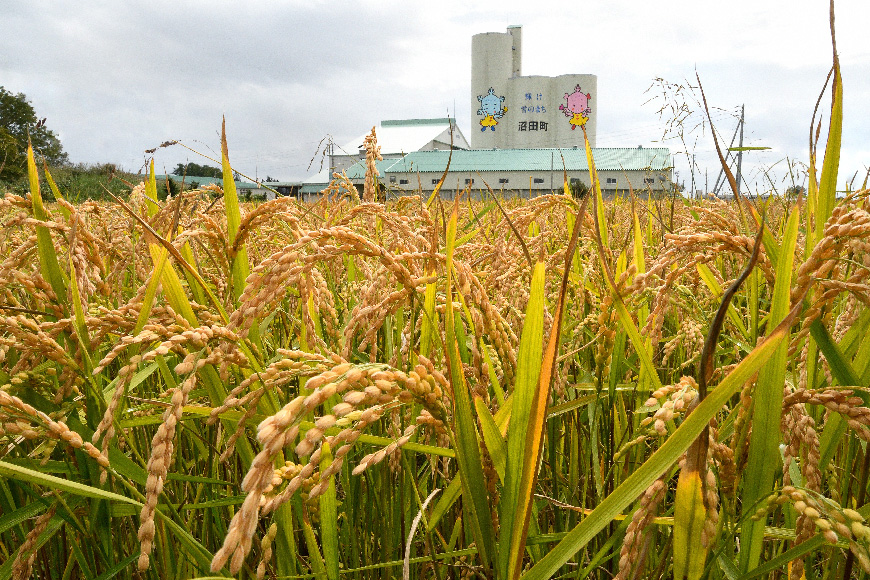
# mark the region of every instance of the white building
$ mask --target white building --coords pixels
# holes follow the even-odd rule
[[[454,149],[469,149],[470,145],[456,124],[454,119],[444,118],[432,119],[384,120],[376,129],[377,143],[380,148],[380,154],[385,159],[396,159],[415,151],[428,151],[451,150],[451,144]],[[310,192],[313,186],[323,186],[330,181],[333,173],[345,171],[360,162],[365,163],[364,142],[370,131],[341,146],[331,145],[327,148],[326,166],[315,175],[303,181],[305,191]]]

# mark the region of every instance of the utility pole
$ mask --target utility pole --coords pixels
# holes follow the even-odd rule
[[[737,159],[736,181],[737,183],[737,193],[739,194],[741,190],[741,182],[742,176],[741,174],[743,151],[744,117],[744,105],[741,105],[740,130],[739,147]]]
[[[690,198],[696,198],[695,183],[694,173],[695,167],[695,154],[693,153],[691,157],[691,185]]]
[[[553,180],[554,164],[554,152],[551,151],[551,162],[550,181],[550,185],[551,193],[553,193],[553,185],[554,178]]]
[[[743,118],[742,111],[741,113],[741,119],[736,127],[727,151],[726,150],[725,158],[726,164],[731,154],[730,148],[732,148],[739,132],[742,130]],[[722,180],[724,173],[724,169],[720,169],[719,173],[714,184],[713,191],[714,195],[718,196],[720,187],[720,182],[725,183]],[[712,127],[711,125],[711,130],[716,130]]]
[[[335,171],[335,166],[333,162],[334,150],[334,145],[332,136],[330,135],[326,146],[325,153],[328,157],[329,161],[329,173],[328,180],[331,181],[332,179],[332,175]]]

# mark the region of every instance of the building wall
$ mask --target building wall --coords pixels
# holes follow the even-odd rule
[[[563,191],[564,173],[559,166],[552,171],[492,171],[483,173],[471,172],[449,172],[441,191],[449,197],[457,190],[464,190],[468,184],[467,180],[472,180],[472,192],[487,191],[486,184],[494,191],[517,192],[523,195],[541,195],[554,191],[559,192]],[[636,193],[652,189],[655,193],[670,189],[671,171],[598,171],[603,193],[609,197],[620,192],[627,194],[631,187]],[[381,176],[381,180],[389,189],[396,190],[402,189],[410,193],[415,193],[421,185],[424,193],[433,191],[442,174],[433,172],[417,173],[390,172],[387,176]],[[589,171],[568,171],[569,180],[578,179],[591,188]]]
[[[471,105],[472,117],[471,146],[475,149],[545,148],[583,146],[584,140],[581,125],[585,125],[591,146],[596,147],[597,121],[597,76],[588,74],[568,74],[555,77],[539,76],[521,76],[521,27],[510,27],[507,33],[483,33],[472,37]]]

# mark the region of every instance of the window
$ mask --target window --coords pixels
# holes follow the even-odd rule
[[[432,179],[431,181],[432,185],[437,185],[439,183],[439,179]]]
[[[506,184],[509,182],[508,178],[500,178],[499,181],[500,184]]]
[[[544,179],[542,178],[534,178],[534,180],[533,180],[535,184],[542,184],[544,183]]]
[[[468,185],[473,184],[474,182],[474,180],[472,179],[465,179],[465,184]]]
[[[389,178],[390,183],[395,183],[396,181],[396,176],[390,176],[390,180]]]
[[[654,183],[654,179],[652,178],[644,178],[644,183],[650,185]]]
[[[400,185],[407,185],[409,182],[409,180],[407,179],[400,179],[399,182]]]
[[[606,180],[606,183],[615,185],[617,181],[616,178],[612,178],[608,177]]]

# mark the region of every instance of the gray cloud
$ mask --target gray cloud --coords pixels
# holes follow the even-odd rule
[[[120,3],[105,1],[60,2],[11,0],[0,14],[0,82],[10,90],[24,92],[61,138],[73,162],[116,162],[129,169],[139,169],[145,150],[174,138],[207,153],[217,149],[221,117],[226,114],[231,159],[244,173],[302,179],[321,139],[329,133],[340,144],[366,131],[382,119],[455,115],[466,132],[469,125],[470,38],[477,32],[504,30],[507,24],[524,24],[524,73],[529,74],[596,73],[599,77],[599,145],[618,146],[654,145],[665,127],[646,91],[655,76],[681,83],[699,70],[711,103],[729,110],[747,103],[747,138],[775,149],[756,156],[760,165],[788,156],[805,158],[809,119],[831,60],[825,6],[812,1],[760,3],[742,0],[710,6],[676,0],[663,4],[620,0],[580,5],[541,0],[529,11],[527,3],[505,1],[495,7],[450,0],[434,5],[410,2],[177,2]],[[860,24],[870,18],[865,2],[838,3],[838,41],[846,90],[843,171],[850,173],[868,163],[870,53],[862,43]],[[170,168],[184,160],[203,161],[185,149],[175,147],[158,151],[156,164]],[[691,143],[700,162],[716,170],[708,133]],[[730,135],[734,120],[720,113],[721,131]],[[689,168],[677,160],[683,177]],[[669,141],[676,152],[683,146]]]

